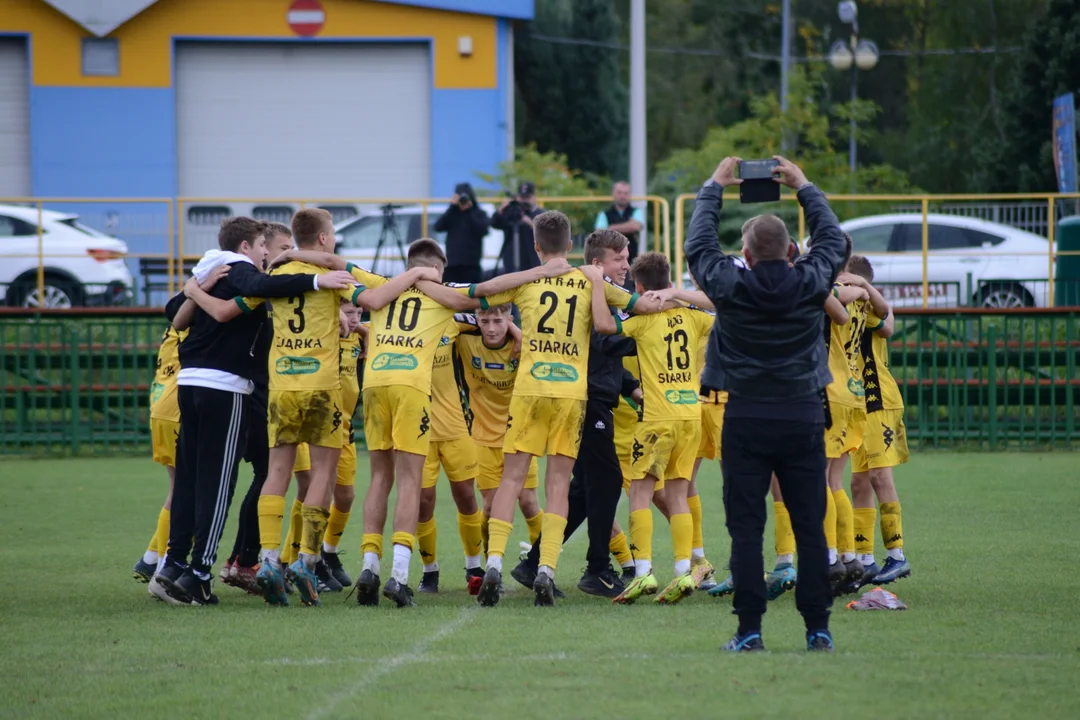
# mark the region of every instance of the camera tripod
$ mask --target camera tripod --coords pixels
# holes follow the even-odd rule
[[[371,268],[372,273],[378,274],[378,262],[388,239],[392,238],[397,248],[398,253],[403,269],[406,264],[406,252],[403,240],[396,223],[395,209],[401,209],[400,205],[387,204],[379,207],[382,213],[382,225]]]

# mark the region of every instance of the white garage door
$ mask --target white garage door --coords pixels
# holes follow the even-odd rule
[[[248,43],[183,43],[176,46],[179,191],[181,195],[205,197],[293,198],[427,197],[430,186],[430,60],[427,45]]]
[[[0,198],[29,196],[31,192],[29,113],[28,95],[29,81],[26,40],[19,38],[0,38]]]

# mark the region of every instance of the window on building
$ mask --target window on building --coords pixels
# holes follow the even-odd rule
[[[107,38],[84,38],[82,42],[82,75],[87,76],[119,76],[119,48],[117,39]]]

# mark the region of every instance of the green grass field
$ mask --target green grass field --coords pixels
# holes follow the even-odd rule
[[[480,609],[464,590],[453,503],[444,484],[438,512],[444,592],[420,597],[417,609],[362,608],[331,595],[322,609],[270,608],[230,587],[218,587],[222,603],[214,609],[163,606],[130,578],[129,568],[146,546],[165,487],[165,473],[147,459],[2,461],[4,500],[0,508],[0,561],[6,586],[0,596],[0,717],[372,718],[660,718],[675,717],[1072,718],[1080,717],[1080,612],[1075,559],[1079,556],[1080,460],[1071,454],[918,454],[898,475],[912,577],[893,587],[911,609],[901,613],[858,613],[834,607],[835,656],[808,655],[791,593],[772,604],[764,623],[767,654],[728,656],[718,650],[735,629],[729,601],[697,594],[675,608],[644,604],[620,608],[572,590],[583,563],[585,539],[575,536],[562,555],[558,577],[570,596],[554,609],[533,609],[531,595],[515,586],[496,609]],[[721,567],[728,554],[716,465],[702,475],[707,554]],[[658,513],[654,554],[661,583],[670,579],[670,538]],[[345,534],[347,568],[355,575],[359,564],[360,512]],[[230,548],[236,521],[231,518],[222,547]],[[511,546],[524,537],[524,522],[517,523]],[[250,477],[244,465],[238,495]],[[771,564],[771,530],[765,560]]]

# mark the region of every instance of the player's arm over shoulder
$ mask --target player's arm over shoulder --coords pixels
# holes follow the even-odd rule
[[[445,307],[460,313],[482,307],[482,301],[473,297],[471,293],[475,285],[452,283],[438,283],[425,280],[416,282],[416,287],[426,295]]]
[[[604,288],[605,300],[609,306],[628,313],[632,313],[641,297],[636,293],[631,293],[616,284],[606,276],[604,279]]]

